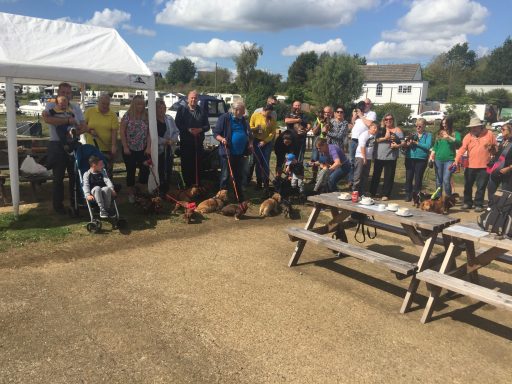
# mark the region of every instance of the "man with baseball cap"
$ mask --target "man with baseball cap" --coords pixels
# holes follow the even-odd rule
[[[473,117],[467,127],[471,130],[464,138],[455,158],[454,164],[460,163],[461,157],[467,152],[469,166],[464,170],[464,188],[463,209],[471,209],[474,204],[475,212],[482,212],[484,209],[484,196],[489,177],[486,171],[487,165],[491,158],[491,151],[496,148],[497,142],[495,136],[485,128],[479,118]],[[472,188],[476,182],[476,191],[473,201]]]

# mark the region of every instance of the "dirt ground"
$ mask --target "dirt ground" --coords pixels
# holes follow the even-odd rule
[[[197,226],[166,218],[154,219],[150,229],[100,235],[84,235],[59,244],[41,244],[16,249],[0,255],[0,383],[376,383],[510,383],[512,379],[512,313],[459,296],[443,297],[433,322],[423,325],[419,321],[426,299],[426,287],[422,284],[411,312],[403,315],[398,312],[409,280],[399,281],[390,272],[352,258],[337,259],[328,251],[308,244],[298,267],[288,268],[287,263],[294,247],[283,230],[288,225],[303,225],[311,208],[305,207],[299,220],[292,221],[279,217],[260,219],[256,217],[257,207],[251,207],[250,218],[238,222],[216,214]],[[512,294],[512,266],[500,264],[483,269],[485,286],[499,286],[504,293]],[[405,238],[391,237],[380,231],[376,240],[368,240],[368,247],[398,254],[416,253]],[[467,219],[474,220],[474,214],[464,214]]]

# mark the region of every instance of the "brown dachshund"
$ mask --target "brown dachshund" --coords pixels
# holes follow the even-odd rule
[[[458,198],[459,198],[459,194],[455,193],[449,197],[443,196],[436,200],[428,199],[425,200],[420,203],[420,209],[425,211],[434,212],[440,214],[449,214],[449,209],[453,207],[456,203]]]
[[[221,210],[224,205],[227,201],[228,197],[227,195],[228,191],[226,190],[220,190],[215,197],[202,201],[197,207],[196,211],[202,214],[215,212]]]

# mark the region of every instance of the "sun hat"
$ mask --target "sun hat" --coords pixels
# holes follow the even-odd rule
[[[285,165],[290,165],[293,161],[294,159],[295,161],[295,155],[292,153],[290,153],[286,155],[286,161]]]
[[[470,123],[466,126],[468,128],[480,126],[483,126],[483,124],[481,120],[477,117],[473,117],[470,119]]]

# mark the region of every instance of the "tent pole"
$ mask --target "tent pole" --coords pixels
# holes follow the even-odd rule
[[[18,162],[17,139],[16,118],[15,95],[14,85],[12,77],[6,77],[6,105],[7,127],[8,160],[9,166],[12,204],[15,217],[19,217],[19,167]]]
[[[155,92],[154,88],[153,89],[148,90],[148,109],[149,127],[149,131],[151,139],[151,155],[156,178],[158,183],[161,182],[157,179],[159,178],[158,171],[158,135],[156,119],[156,113]],[[149,191],[150,193],[153,191]]]

